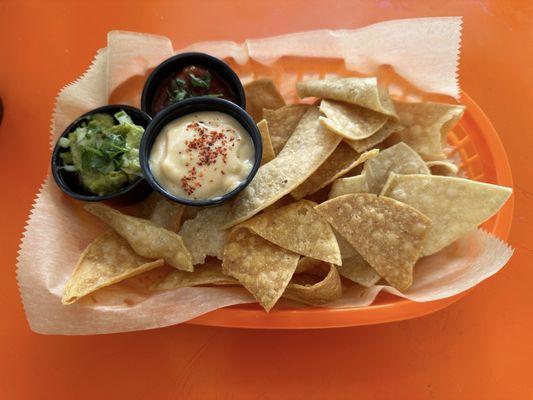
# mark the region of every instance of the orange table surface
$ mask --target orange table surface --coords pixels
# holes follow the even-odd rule
[[[18,1],[0,1],[0,91],[5,113],[0,130],[0,385],[0,399],[74,398],[155,399],[354,399],[406,398],[413,399],[533,399],[532,361],[533,355],[533,173],[532,94],[532,3],[528,1],[317,1],[313,0],[132,2],[112,1]],[[124,29],[169,35],[177,49],[195,41],[218,39],[242,40],[316,28],[354,28],[391,18],[460,15],[464,17],[463,41],[460,69],[461,85],[485,111],[501,137],[509,157],[515,183],[515,217],[509,241],[517,251],[504,270],[478,286],[461,301],[441,311],[419,319],[381,325],[341,329],[298,331],[257,331],[184,325],[144,332],[84,337],[41,336],[29,331],[14,276],[18,242],[36,191],[46,175],[49,159],[48,133],[54,98],[58,90],[85,70],[97,49],[106,45],[107,30]]]

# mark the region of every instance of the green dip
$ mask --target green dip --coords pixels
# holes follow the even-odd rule
[[[77,172],[82,186],[91,193],[99,195],[104,195],[116,192],[128,184],[138,179],[141,175],[141,171],[139,159],[139,147],[144,128],[134,124],[129,115],[125,111],[120,111],[113,116],[102,113],[92,115],[88,117],[73,131],[59,141],[60,146],[69,150],[59,153],[63,163],[62,168],[67,171]]]

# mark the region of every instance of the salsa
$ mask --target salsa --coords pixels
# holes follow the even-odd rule
[[[247,178],[253,166],[255,150],[251,138],[239,122],[229,115],[219,112],[204,111],[183,116],[165,126],[154,142],[149,159],[150,168],[157,182],[171,193],[178,197],[196,200],[217,198],[233,190]]]
[[[80,183],[87,191],[100,196],[116,192],[128,184],[138,179],[141,175],[141,171],[139,159],[139,147],[144,128],[134,124],[127,112],[121,111],[113,116],[105,113],[94,114],[87,117],[66,137],[62,137],[59,141],[59,145],[65,150],[59,153],[62,163],[61,168],[67,171],[77,173]]]
[[[167,78],[156,91],[152,108],[154,115],[173,103],[189,98],[201,96],[209,96],[222,98],[234,102],[236,99],[235,95],[227,83],[215,72],[196,66],[188,66]]]

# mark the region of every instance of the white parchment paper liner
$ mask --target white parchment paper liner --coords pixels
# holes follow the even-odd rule
[[[64,196],[49,177],[40,189],[24,232],[18,258],[17,277],[27,317],[33,331],[48,334],[97,334],[148,329],[180,323],[221,307],[255,301],[244,289],[223,287],[187,288],[164,292],[148,293],[125,282],[99,291],[92,297],[69,306],[62,305],[60,301],[63,289],[82,250],[105,227],[81,209],[81,204]],[[461,19],[454,17],[388,21],[356,30],[304,32],[264,39],[248,40],[241,44],[226,41],[197,43],[183,50],[203,51],[224,58],[231,57],[241,64],[251,59],[268,65],[284,55],[314,57],[345,58],[346,67],[368,75],[383,64],[390,64],[401,75],[423,90],[458,97],[457,69],[460,41]],[[355,286],[347,290],[342,299],[329,306],[334,307],[359,307],[371,304],[381,290],[417,301],[429,301],[449,297],[469,289],[500,270],[512,255],[512,249],[494,236],[479,229],[440,253],[422,259],[416,266],[414,285],[403,294],[388,286],[377,286],[367,289]],[[134,75],[142,75],[173,54],[171,42],[165,37],[116,31],[109,34],[107,48],[99,51],[88,70],[78,79],[61,90],[57,98],[52,124],[52,143],[73,119],[91,109],[107,103],[110,93]],[[138,105],[138,96],[129,102]]]

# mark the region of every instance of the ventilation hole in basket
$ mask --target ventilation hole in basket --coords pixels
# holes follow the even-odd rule
[[[328,72],[326,74],[325,72],[324,78],[327,79],[337,78],[342,77],[338,74],[336,73],[332,73]]]
[[[320,74],[318,73],[304,73],[302,76],[302,80],[307,80],[320,79]]]
[[[296,103],[301,102],[297,95],[295,87],[297,80],[297,74],[293,73],[284,73],[283,75],[276,79],[277,84],[276,85],[287,103]]]

